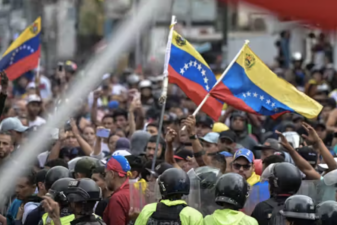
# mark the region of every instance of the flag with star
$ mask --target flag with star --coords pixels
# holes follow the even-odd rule
[[[215,76],[208,65],[202,57],[189,42],[174,31],[172,37],[171,51],[168,69],[169,75],[169,82],[178,85],[189,98],[198,106],[213,87],[217,80]],[[210,96],[202,107],[202,110],[213,119],[217,121],[221,114],[222,108],[224,103],[214,97]]]
[[[223,101],[239,110],[264,115],[271,116],[275,118],[287,112],[296,113],[310,119],[316,118],[322,110],[322,106],[317,102],[298,90],[292,85],[272,72],[254,52],[249,47],[247,42],[237,58],[227,72],[222,78],[221,82],[212,89],[211,94],[212,96]]]
[[[23,74],[37,67],[40,55],[40,42],[41,22],[41,18],[39,17],[27,28],[23,31],[20,35],[10,46],[3,55],[0,61],[0,70],[5,70],[9,79],[13,80],[17,78]]]

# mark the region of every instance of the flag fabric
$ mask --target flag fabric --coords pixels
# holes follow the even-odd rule
[[[212,90],[211,95],[215,98],[227,103],[238,109],[243,111],[276,117],[286,112],[290,112],[297,113],[307,118],[311,119],[317,117],[322,109],[321,105],[303,93],[299,91],[293,86],[273,73],[255,54],[246,43],[238,58],[219,84]]]
[[[172,83],[177,84],[190,99],[197,105],[199,105],[212,88],[217,81],[215,76],[208,65],[202,57],[189,42],[180,36],[177,32],[173,31],[171,49],[168,69],[169,75],[169,82]],[[211,96],[210,96],[201,109],[209,116],[213,119],[217,121],[221,114],[223,103]]]
[[[319,27],[323,29],[331,29],[335,30],[337,26],[337,15],[336,13],[337,1],[333,0],[298,0],[284,0],[280,1],[262,0],[244,0],[246,3],[255,5],[262,8],[272,11],[280,16],[289,17],[295,20],[300,20],[313,25]],[[218,1],[226,2],[230,1],[235,3],[239,0],[220,0]]]
[[[34,23],[24,30],[20,35],[10,46],[3,55],[0,61],[0,70],[5,70],[9,79],[13,80],[17,78],[28,71],[33,69],[37,67],[40,55],[40,43],[41,21],[40,17],[34,21]]]

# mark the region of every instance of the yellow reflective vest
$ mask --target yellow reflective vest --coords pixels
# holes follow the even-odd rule
[[[74,220],[75,218],[74,214],[70,214],[72,215],[61,217],[60,220],[62,225],[70,225],[70,222]],[[54,225],[54,222],[50,219],[48,219],[48,213],[44,213],[42,217],[43,225]]]

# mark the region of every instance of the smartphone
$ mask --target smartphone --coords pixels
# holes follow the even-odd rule
[[[70,124],[70,120],[68,120],[65,125],[64,128],[65,131],[70,131],[72,129]]]
[[[58,71],[61,72],[63,71],[64,63],[60,62],[58,64]]]
[[[97,137],[106,138],[108,138],[110,134],[110,130],[108,129],[97,129],[96,134]]]
[[[59,138],[59,129],[57,128],[52,128],[50,134],[52,139],[54,140],[58,140]]]

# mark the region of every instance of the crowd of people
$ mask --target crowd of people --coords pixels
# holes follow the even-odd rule
[[[321,114],[312,121],[298,115],[286,113],[275,119],[239,111],[230,106],[224,105],[222,116],[216,122],[202,112],[193,117],[196,105],[174,85],[170,85],[163,120],[163,129],[159,130],[161,106],[158,102],[163,77],[153,69],[143,71],[126,69],[121,74],[105,74],[99,87],[76,104],[77,113],[59,128],[50,128],[50,145],[37,155],[32,165],[18,165],[14,156],[47,121],[61,104],[67,105],[66,92],[77,71],[76,63],[69,61],[58,64],[52,77],[44,76],[43,68],[23,75],[13,82],[9,82],[5,72],[1,72],[0,108],[3,112],[0,127],[0,168],[9,167],[22,170],[21,176],[14,178],[15,184],[0,206],[0,225],[75,224],[139,225],[152,224],[197,224],[286,225],[337,224],[337,206],[335,194],[337,181],[334,175],[337,170],[337,115],[334,81],[337,73],[327,64],[318,68],[313,65],[305,67],[301,56],[295,55],[288,73],[282,76],[324,106]]]

